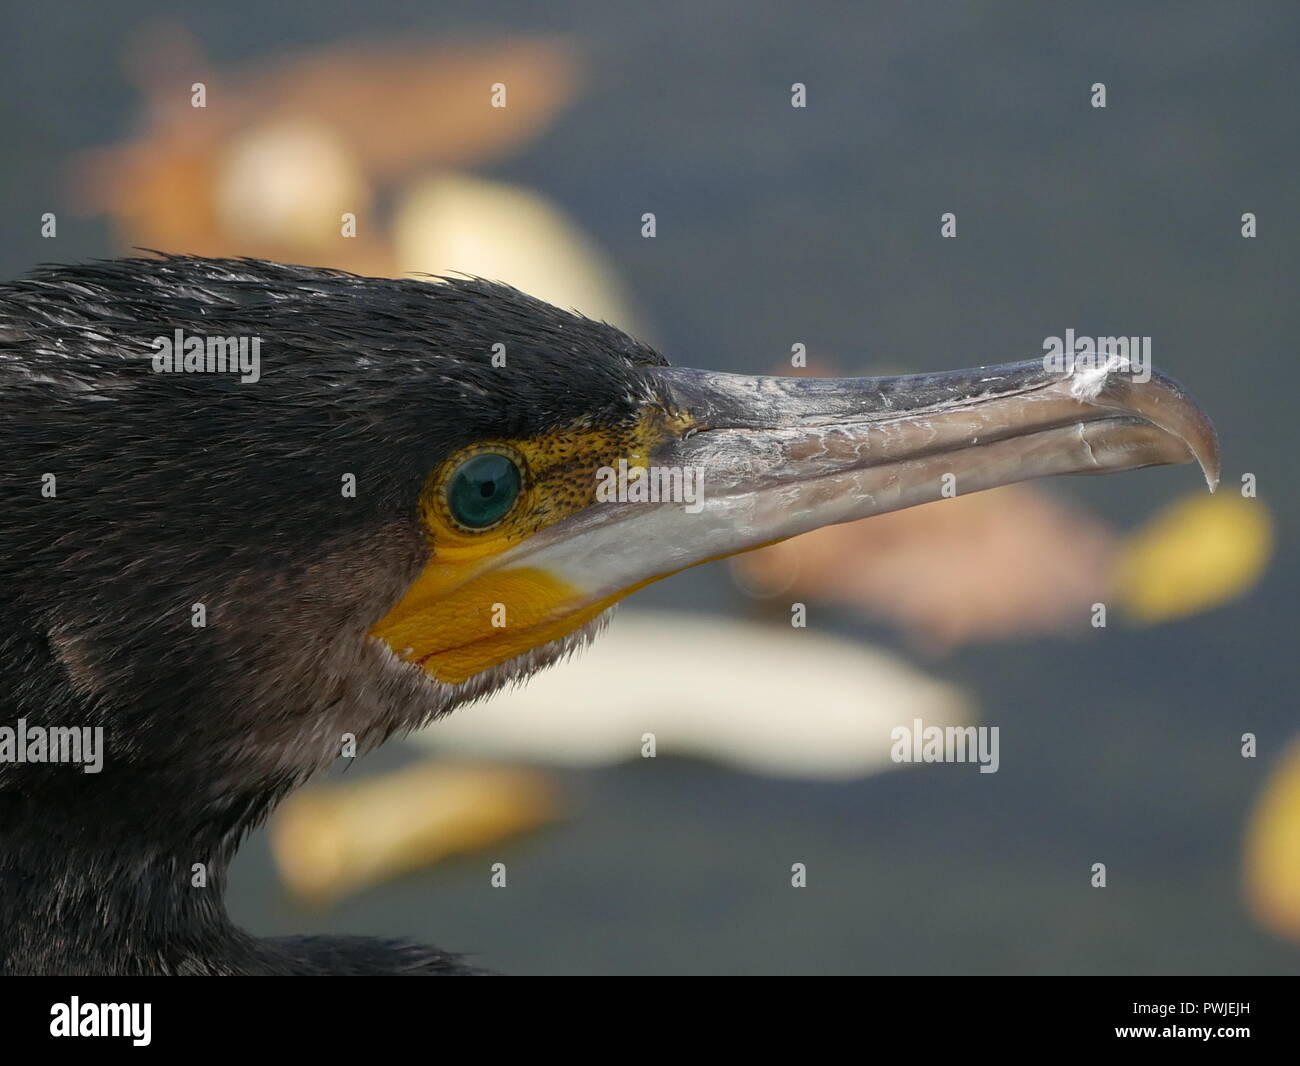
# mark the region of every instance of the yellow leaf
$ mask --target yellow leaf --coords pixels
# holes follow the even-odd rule
[[[453,855],[476,851],[554,820],[558,814],[558,800],[549,779],[539,772],[509,767],[422,760],[400,770],[356,782],[324,785],[299,791],[286,799],[269,827],[272,852],[286,885],[300,898],[320,905]]]
[[[1258,921],[1273,932],[1294,939],[1300,939],[1300,743],[1294,741],[1267,784],[1264,792],[1251,815],[1246,835],[1244,862],[1244,889],[1249,908]]]
[[[1259,580],[1273,552],[1273,522],[1264,502],[1222,492],[1213,496],[1200,494],[1182,499],[1166,508],[1122,546],[1116,573],[1115,590],[1119,602],[1131,616],[1143,622],[1152,623],[1193,615],[1219,605],[1245,592]]]

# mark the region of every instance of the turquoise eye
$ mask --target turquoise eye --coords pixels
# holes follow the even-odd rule
[[[520,494],[522,479],[518,465],[509,457],[496,453],[483,453],[466,460],[452,475],[447,492],[447,501],[452,518],[467,529],[476,530],[487,529],[502,520],[512,509]]]

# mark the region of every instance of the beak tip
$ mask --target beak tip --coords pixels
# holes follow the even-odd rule
[[[1202,470],[1210,493],[1214,494],[1221,481],[1221,455],[1217,433],[1206,417],[1206,432],[1203,440],[1199,442],[1200,448],[1193,449],[1194,455]]]
[[[1221,452],[1218,434],[1210,418],[1190,394],[1178,382],[1157,370],[1153,370],[1149,381],[1138,387],[1129,386],[1122,394],[1129,409],[1182,442],[1190,458],[1195,460],[1201,468],[1210,492],[1214,494],[1220,482],[1221,468]]]

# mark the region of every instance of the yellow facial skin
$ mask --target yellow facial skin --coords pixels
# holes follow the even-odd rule
[[[405,661],[415,662],[439,681],[457,684],[495,665],[575,631],[632,590],[628,588],[602,602],[583,604],[581,592],[552,574],[536,568],[491,569],[491,560],[540,530],[595,503],[598,470],[625,458],[630,466],[647,466],[650,453],[663,441],[688,427],[651,408],[637,423],[621,430],[580,424],[531,440],[483,441],[450,457],[431,477],[420,503],[420,515],[432,548],[431,561],[403,597],[371,631]],[[522,470],[523,486],[515,506],[497,526],[476,533],[457,526],[446,506],[447,483],[455,470],[472,455],[494,451],[512,456]]]

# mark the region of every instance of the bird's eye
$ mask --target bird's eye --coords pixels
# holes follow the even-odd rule
[[[447,491],[447,503],[452,518],[463,527],[475,531],[487,529],[501,521],[511,510],[520,494],[522,482],[519,466],[508,456],[496,453],[484,453],[472,457],[460,465],[451,476]]]

